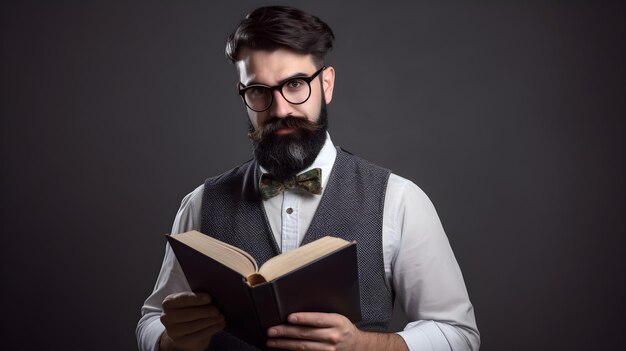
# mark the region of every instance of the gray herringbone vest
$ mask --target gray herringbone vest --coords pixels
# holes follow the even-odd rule
[[[382,227],[385,192],[390,172],[339,149],[336,160],[318,208],[301,244],[305,244],[327,235],[337,236],[358,242],[359,279],[363,320],[358,325],[360,329],[375,331],[385,331],[392,312],[393,294],[385,285],[382,245]],[[201,231],[250,253],[260,265],[280,253],[268,222],[258,190],[260,171],[256,161],[252,160],[219,176],[206,179],[202,204]],[[223,332],[214,336],[209,350],[258,350]]]

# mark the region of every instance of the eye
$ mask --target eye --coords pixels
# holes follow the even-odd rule
[[[297,90],[303,88],[305,85],[306,87],[306,82],[304,80],[300,79],[292,79],[285,84],[286,88],[290,90]]]
[[[250,98],[254,98],[260,96],[264,96],[262,95],[266,94],[267,89],[266,87],[258,86],[251,86],[253,87],[249,87],[246,91],[246,95]]]

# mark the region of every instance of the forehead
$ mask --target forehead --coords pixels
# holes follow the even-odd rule
[[[302,74],[309,75],[315,72],[316,68],[312,55],[302,55],[289,50],[280,48],[272,51],[256,50],[246,49],[242,50],[236,63],[238,73],[240,82],[247,85],[251,83],[260,83],[268,85],[273,85],[280,81],[297,74]]]

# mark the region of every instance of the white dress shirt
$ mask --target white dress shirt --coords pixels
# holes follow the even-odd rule
[[[387,184],[383,217],[383,231],[382,236],[384,263],[387,285],[395,291],[397,300],[411,322],[400,333],[411,351],[424,350],[440,351],[459,350],[478,350],[480,341],[473,311],[460,270],[434,207],[424,192],[412,182],[392,173]],[[287,252],[299,246],[310,224],[321,198],[298,189],[292,189],[263,202],[272,231],[282,252]],[[170,247],[166,245],[165,257],[153,292],[145,302],[136,332],[140,350],[158,350],[158,342],[164,328],[159,318],[162,312],[162,302],[167,295],[178,292],[191,290]],[[172,234],[200,229],[203,184],[183,199],[172,228]],[[326,142],[313,164],[304,171],[318,167],[322,169],[322,187],[326,185],[336,157],[336,150],[328,134]]]

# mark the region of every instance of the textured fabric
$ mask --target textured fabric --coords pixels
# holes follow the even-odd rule
[[[262,200],[267,200],[277,195],[286,190],[298,188],[303,189],[312,194],[319,195],[322,193],[321,177],[322,172],[320,168],[315,168],[295,176],[282,181],[275,178],[270,174],[266,173],[261,176],[259,187]]]
[[[385,283],[385,277],[382,248],[382,224],[385,189],[390,172],[338,149],[337,158],[321,201],[302,243],[305,244],[327,235],[337,236],[358,242],[359,278],[363,319],[358,325],[362,330],[384,331],[391,315],[393,302],[393,295]],[[266,218],[258,191],[259,170],[255,161],[250,161],[224,174],[206,181],[202,203],[202,216],[201,231],[250,252],[260,265],[279,252],[278,247]],[[215,341],[215,345],[223,343],[226,337],[220,336]],[[231,349],[235,350],[237,346],[233,344]]]
[[[385,331],[393,309],[393,294],[385,283],[384,266],[382,248],[382,223],[385,191],[390,172],[355,156],[338,149],[336,162],[330,177],[326,191],[301,245],[303,245],[328,235],[341,237],[349,241],[357,240],[359,267],[359,279],[363,320],[357,325],[360,329],[374,331]]]
[[[402,331],[397,332],[404,340],[411,351],[475,351],[479,349],[480,340],[473,309],[459,268],[434,205],[425,193],[414,182],[392,173],[389,177],[385,192],[382,239],[386,282],[388,287],[394,291],[396,303],[403,309],[409,321]],[[323,196],[312,195],[298,189],[284,191],[279,195],[262,203],[276,241],[285,253],[299,246],[311,223]],[[136,331],[139,351],[158,351],[158,341],[165,328],[159,319],[162,313],[162,301],[170,294],[191,290],[170,246],[165,244],[165,251],[161,268],[153,290],[143,304]],[[204,183],[183,198],[171,229],[172,234],[201,229],[201,213]],[[322,185],[326,189],[337,155],[337,151],[328,133],[327,140],[310,168],[322,168]],[[164,240],[158,234],[154,240]]]

